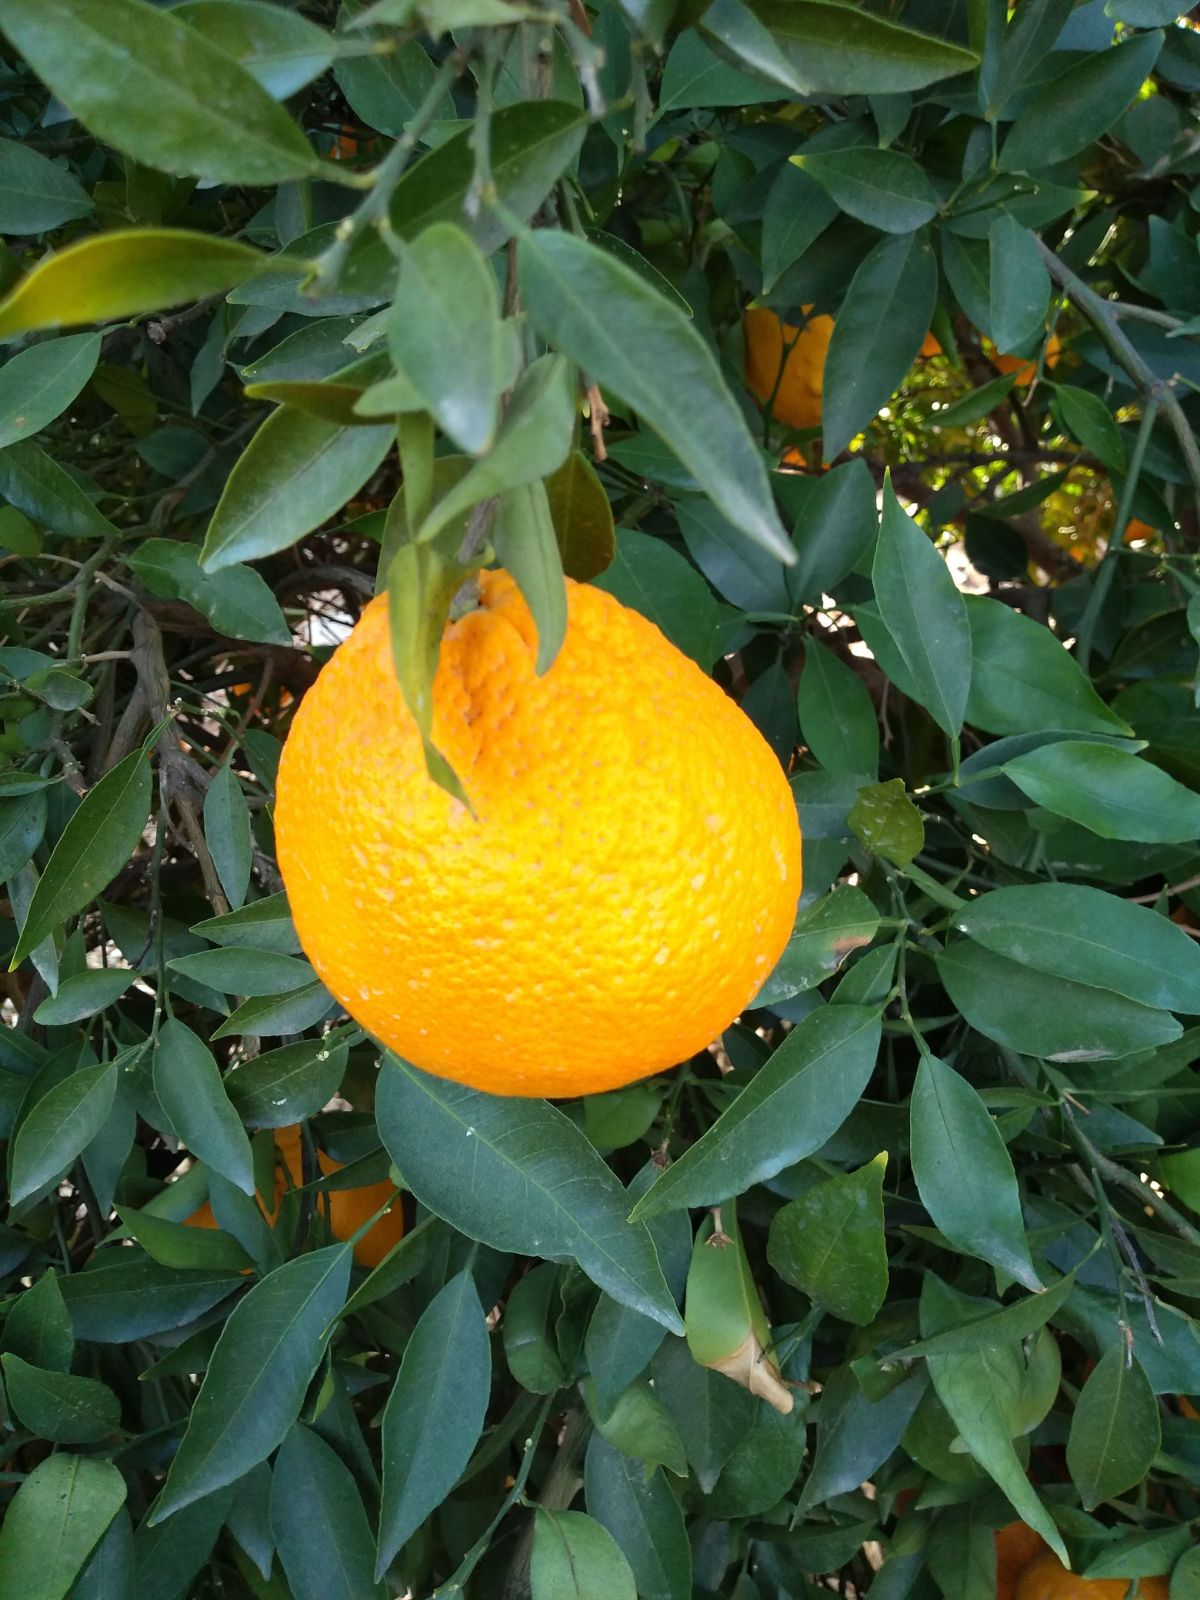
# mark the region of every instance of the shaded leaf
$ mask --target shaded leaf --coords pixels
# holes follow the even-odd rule
[[[0,1593],[28,1600],[63,1600],[87,1558],[125,1501],[127,1486],[113,1463],[59,1452],[38,1464],[17,1488],[0,1529]]]
[[[172,1017],[161,1025],[154,1051],[153,1080],[156,1095],[181,1141],[199,1158],[249,1196],[255,1193],[253,1161],[248,1139],[236,1111],[228,1099],[217,1064],[201,1037]]]
[[[294,1600],[378,1600],[386,1591],[372,1580],[373,1537],[355,1480],[334,1449],[311,1429],[297,1424],[287,1434],[276,1458],[271,1483],[270,1510],[271,1533]]]
[[[1161,1425],[1156,1397],[1137,1359],[1119,1346],[1113,1346],[1102,1356],[1082,1388],[1072,1418],[1067,1447],[1067,1466],[1087,1510],[1124,1492],[1142,1480],[1154,1462],[1161,1444]]]
[[[855,1172],[829,1178],[817,1184],[775,1214],[769,1233],[768,1258],[775,1272],[835,1316],[864,1327],[874,1319],[888,1292],[888,1267],[884,1230],[882,1190],[886,1152]]]

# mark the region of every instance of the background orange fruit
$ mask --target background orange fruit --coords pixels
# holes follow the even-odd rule
[[[1005,374],[1012,372],[1017,374],[1017,384],[1022,387],[1033,381],[1037,370],[1037,360],[1011,354],[996,354],[993,348],[989,347],[989,354],[993,364],[1000,373]],[[1051,333],[1046,343],[1044,365],[1047,370],[1052,369],[1057,363],[1061,347],[1061,341],[1056,333]]]
[[[1131,1579],[1084,1579],[1065,1568],[1053,1551],[1047,1549],[1027,1566],[1021,1576],[1016,1589],[1016,1600],[1124,1600],[1130,1589]],[[1168,1600],[1169,1584],[1167,1577],[1150,1577],[1140,1579],[1140,1600]]]
[[[568,581],[568,629],[558,659],[542,678],[535,674],[536,630],[525,602],[507,573],[481,574],[481,606],[446,627],[434,689],[433,739],[464,784],[474,815],[428,778],[418,731],[400,695],[390,654],[386,599],[374,600],[299,707],[279,768],[276,828],[279,860],[302,945],[331,991],[373,1035],[425,1070],[496,1093],[567,1096],[609,1089],[675,1064],[708,1045],[755,995],[788,941],[800,886],[800,836],[795,805],[779,761],[741,710],[652,624],[599,589]]]
[[[997,1565],[996,1588],[996,1600],[1014,1600],[1020,1575],[1032,1560],[1047,1549],[1045,1542],[1036,1531],[1017,1520],[1002,1527],[995,1535]]]
[[[803,428],[819,426],[821,420],[824,364],[834,324],[830,316],[811,316],[802,329],[783,323],[776,313],[765,307],[753,307],[745,312],[745,377],[748,388],[765,405],[774,393],[771,416],[785,426]],[[790,345],[781,379],[779,373],[786,345]],[[803,307],[806,316],[812,307]]]

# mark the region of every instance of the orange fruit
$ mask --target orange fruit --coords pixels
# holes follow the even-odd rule
[[[496,570],[480,574],[480,606],[446,625],[434,687],[433,740],[465,785],[470,811],[428,778],[419,734],[394,677],[385,597],[374,600],[299,706],[280,764],[275,824],[279,860],[300,941],[324,982],[366,1030],[420,1068],[493,1093],[571,1096],[610,1089],[676,1064],[709,1044],[754,997],[790,937],[802,875],[796,807],[779,762],[742,710],[647,620],[597,588],[567,581],[568,624],[561,652],[543,677],[535,674],[536,628],[512,577]]]
[[[834,323],[829,316],[811,316],[802,329],[783,323],[776,313],[765,307],[754,307],[745,312],[745,379],[748,387],[765,406],[774,392],[772,418],[788,427],[805,428],[818,426],[821,422],[824,365]],[[781,378],[780,366],[784,361],[785,344],[789,346]],[[812,307],[803,307],[806,317]]]
[[[1053,1551],[1047,1549],[1033,1560],[1023,1571],[1016,1587],[1015,1600],[1124,1600],[1130,1589],[1131,1580],[1123,1578],[1111,1579],[1085,1579],[1074,1574],[1064,1567]],[[1168,1577],[1141,1578],[1139,1592],[1140,1600],[1168,1600]]]
[[[996,1600],[1014,1600],[1018,1581],[1023,1571],[1035,1557],[1048,1548],[1039,1533],[1017,1520],[1002,1527],[995,1535],[997,1565],[996,1578]]]
[[[987,345],[988,351],[993,364],[1000,373],[1005,374],[1012,372],[1017,374],[1017,386],[1023,386],[1033,381],[1037,370],[1037,361],[1011,354],[996,354],[993,347]],[[1051,333],[1046,344],[1044,365],[1046,369],[1052,369],[1057,363],[1061,347],[1061,341],[1056,333]]]
[[[930,331],[926,334],[919,353],[921,357],[933,357],[943,354],[942,347],[934,332]]]
[[[1127,524],[1123,538],[1124,543],[1154,538],[1154,530],[1150,525],[1137,518],[1131,518]]]
[[[388,1179],[378,1183],[328,1192],[330,1230],[337,1241],[348,1239],[383,1205],[395,1194],[395,1187]],[[398,1199],[354,1247],[354,1257],[360,1264],[369,1268],[376,1266],[404,1235],[403,1209]],[[275,1131],[275,1142],[280,1159],[276,1166],[275,1192],[269,1218],[274,1223],[288,1185],[287,1176],[296,1187],[303,1182],[300,1125],[292,1125]],[[218,1226],[210,1204],[207,1200],[185,1223],[190,1226],[213,1228]],[[342,1164],[335,1161],[322,1150],[317,1151],[321,1173],[327,1177],[342,1169]],[[322,1209],[326,1202],[321,1198],[316,1203]]]

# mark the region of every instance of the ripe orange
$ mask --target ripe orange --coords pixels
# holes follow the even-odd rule
[[[1017,1521],[1005,1525],[995,1535],[997,1565],[996,1578],[996,1600],[1015,1600],[1018,1580],[1024,1570],[1034,1558],[1047,1549],[1043,1538],[1027,1525]]]
[[[351,1189],[328,1191],[330,1230],[337,1241],[348,1239],[395,1193],[395,1187],[389,1180]],[[362,1266],[375,1267],[404,1235],[403,1209],[398,1199],[354,1247],[355,1258]],[[275,1189],[269,1216],[274,1223],[290,1177],[292,1185],[302,1184],[301,1130],[298,1124],[275,1131],[275,1142],[280,1159],[276,1166]],[[207,1200],[185,1223],[191,1226],[215,1228],[217,1223],[210,1204]],[[343,1166],[318,1149],[318,1161],[322,1173],[329,1177]]]
[[[802,329],[784,323],[770,308],[754,307],[745,312],[745,378],[748,387],[765,406],[773,393],[772,418],[786,426],[799,428],[816,427],[821,422],[824,365],[834,323],[830,316],[811,316]],[[780,366],[784,361],[785,344],[790,346],[780,379]],[[812,307],[802,307],[806,318]]]
[[[1017,1584],[1015,1600],[1124,1600],[1130,1589],[1131,1579],[1084,1579],[1067,1570],[1052,1550],[1046,1550],[1026,1567]],[[1167,1577],[1149,1577],[1140,1579],[1139,1600],[1168,1600],[1169,1585]]]
[[[926,334],[919,353],[920,357],[934,357],[943,354],[942,346],[934,333],[931,331]]]
[[[1017,386],[1023,386],[1033,381],[1037,370],[1037,361],[1011,354],[997,354],[989,343],[987,349],[993,364],[1000,373],[1005,374],[1012,372],[1017,374]],[[1057,364],[1061,347],[1061,341],[1056,333],[1051,333],[1046,344],[1044,365],[1047,370],[1051,369]]]
[[[365,1029],[420,1068],[498,1094],[569,1096],[606,1090],[674,1065],[709,1044],[754,996],[789,939],[800,885],[800,837],[795,806],[779,762],[738,706],[649,622],[597,588],[568,581],[568,628],[558,659],[542,678],[535,675],[536,626],[512,578],[495,570],[480,575],[481,605],[446,627],[434,689],[433,739],[465,786],[474,814],[433,783],[392,669],[386,599],[377,597],[300,705],[280,763],[276,825],[279,859],[301,943],[323,980]]]

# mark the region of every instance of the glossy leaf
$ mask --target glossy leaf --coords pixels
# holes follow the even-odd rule
[[[1041,88],[1013,125],[1000,151],[1001,168],[1010,172],[1044,168],[1079,152],[1109,129],[1132,100],[1153,69],[1163,42],[1160,33],[1150,32],[1132,37],[1113,48],[1096,52],[1072,64]]]
[[[46,342],[22,351],[0,368],[0,449],[38,432],[70,406],[91,377],[100,353],[100,337],[96,334],[85,334]]]
[[[116,538],[117,530],[99,510],[78,482],[34,443],[26,440],[0,451],[0,497],[23,513],[34,523],[44,527],[51,533],[68,538]]]
[[[1140,1364],[1132,1353],[1114,1345],[1102,1356],[1082,1388],[1072,1418],[1067,1447],[1067,1466],[1087,1510],[1119,1495],[1141,1481],[1153,1463],[1161,1445],[1161,1426],[1157,1400]]]
[[[888,234],[909,234],[933,219],[938,213],[937,195],[924,171],[916,161],[897,150],[863,147],[806,153],[791,160],[820,184],[844,212]]]
[[[617,1543],[601,1524],[582,1512],[536,1509],[530,1575],[532,1600],[637,1600],[633,1574]]]
[[[11,1203],[17,1205],[62,1174],[100,1131],[111,1109],[117,1081],[116,1064],[106,1063],[76,1071],[49,1090],[25,1116],[14,1139],[12,1153]]]
[[[222,632],[236,638],[272,644],[289,644],[292,637],[283,614],[268,585],[256,570],[240,564],[227,566],[215,574],[201,571],[199,548],[173,540],[151,538],[141,542],[129,561],[133,570],[151,592],[164,598],[179,599],[195,608]]]
[[[1078,823],[1104,838],[1166,843],[1191,841],[1200,836],[1200,797],[1152,764],[1111,745],[1075,740],[1047,745],[1005,761],[1004,772],[1038,805]]]
[[[256,1192],[250,1144],[236,1112],[228,1098],[216,1062],[202,1039],[178,1020],[170,1019],[161,1025],[154,1051],[153,1077],[155,1093],[181,1141],[202,1161],[250,1196]]]
[[[125,1501],[126,1486],[120,1472],[111,1462],[59,1452],[40,1462],[20,1485],[8,1507],[0,1533],[0,1593],[20,1596],[22,1600],[64,1600],[83,1564]]]
[[[797,698],[802,734],[817,761],[828,771],[855,773],[875,773],[879,758],[879,733],[874,706],[862,678],[832,650],[813,641],[806,649]]]
[[[271,1480],[270,1527],[276,1550],[294,1600],[381,1600],[386,1590],[372,1578],[373,1537],[355,1479],[332,1447],[310,1428],[297,1424],[288,1432],[277,1455]]]
[[[996,734],[1058,729],[1087,733],[1129,733],[1128,725],[1102,701],[1072,655],[1049,629],[1000,601],[981,596],[967,596],[966,605],[972,644],[972,675],[964,716],[971,725]]]
[[[857,1171],[828,1178],[782,1208],[771,1221],[767,1256],[775,1272],[833,1315],[859,1325],[869,1325],[881,1307],[888,1289],[888,1265],[885,1241],[882,1187],[887,1157],[885,1153]]]
[[[745,611],[761,611],[788,614],[791,610],[787,582],[788,572],[776,554],[746,540],[740,531],[705,498],[694,495],[680,495],[676,503],[676,514],[683,539],[691,558],[720,595]]]
[[[800,912],[789,940],[775,967],[755,999],[755,1004],[768,1006],[814,988],[830,976],[855,949],[871,943],[879,926],[879,914],[865,893],[854,885],[838,884],[831,893]]]

